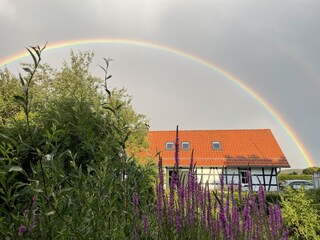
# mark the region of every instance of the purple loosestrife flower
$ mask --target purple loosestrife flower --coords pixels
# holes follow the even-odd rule
[[[160,225],[162,221],[162,197],[160,195],[160,190],[158,180],[157,178],[156,183],[156,194],[157,204],[156,209],[157,215],[158,225]]]
[[[289,240],[289,232],[286,228],[283,232],[282,236],[282,240]]]
[[[138,239],[138,235],[137,226],[138,218],[139,214],[138,209],[138,196],[137,192],[135,192],[133,193],[133,197],[134,213],[134,220],[133,235],[133,239],[136,240]]]
[[[163,168],[162,163],[162,158],[159,154],[158,168],[158,172],[159,184],[159,188],[160,186],[159,190],[161,190],[160,193],[163,194],[164,190],[163,192],[164,180]]]
[[[175,185],[176,185],[175,183],[175,179],[174,174],[175,176],[175,172],[174,170],[171,177],[170,186],[170,196],[168,210],[168,219],[170,224],[174,223],[173,222],[174,205]]]
[[[257,235],[258,237],[261,236],[264,225],[267,224],[267,225],[269,224],[265,222],[266,216],[266,194],[264,186],[263,187],[260,183],[258,193],[258,199],[259,211],[258,209],[256,213],[257,223]]]
[[[180,164],[179,159],[179,143],[178,130],[178,126],[177,126],[176,130],[176,134],[175,149],[175,163],[178,168],[179,166],[179,162]]]
[[[190,201],[189,208],[189,223],[192,227],[194,225],[195,215],[194,217],[195,209],[195,205],[196,199],[195,194],[196,196],[195,189],[195,183],[193,178],[194,178],[193,172],[192,172],[190,181],[189,192],[190,192],[189,197],[189,203]]]
[[[162,164],[162,158],[159,154],[158,167],[158,177],[159,181],[157,185],[156,191],[157,197],[157,211],[158,227],[160,227],[162,222],[163,207],[164,197],[164,188],[163,190],[164,184],[164,180]]]
[[[199,206],[200,206],[199,209],[201,209],[201,223],[203,227],[206,227],[206,206],[205,208],[206,204],[206,187],[203,189],[201,186],[201,184],[199,184],[199,190],[198,194],[199,198],[198,196]]]
[[[134,240],[138,240],[139,239],[138,234],[137,227],[136,229],[136,224],[134,225],[133,234],[133,238]]]
[[[250,194],[249,201],[252,211],[251,212],[251,219],[255,219],[255,221],[251,221],[255,224],[252,228],[253,236],[254,239],[257,239],[257,235],[261,232],[261,222],[258,205],[257,204],[256,199],[252,190],[250,190]]]
[[[219,224],[219,228],[223,233],[224,237],[227,239],[231,238],[230,237],[228,234],[227,229],[227,216],[229,209],[229,197],[227,194],[225,205],[224,203],[222,199],[223,199],[223,189],[221,192],[221,204],[219,205],[218,220]],[[221,176],[220,181],[220,182],[223,187],[223,178],[221,182]]]
[[[242,188],[241,179],[239,179],[238,186],[238,193],[239,203],[241,203],[242,199]]]
[[[180,213],[181,220],[183,223],[183,221],[185,217],[185,190],[185,186],[180,186],[180,188],[178,190],[178,198]]]
[[[247,197],[245,200],[245,204],[243,212],[243,216],[242,225],[243,232],[247,238],[248,236],[249,238],[249,230],[251,230],[252,224],[251,213],[251,209],[249,201],[250,201]]]
[[[232,207],[235,203],[234,196],[234,184],[233,177],[230,185],[230,189],[231,203]]]
[[[269,208],[269,221],[270,225],[269,226],[271,230],[272,236],[275,238],[273,239],[277,239],[277,238],[282,229],[283,225],[283,221],[280,207],[276,204],[275,204],[270,207]]]
[[[194,223],[194,210],[195,192],[195,187],[194,174],[193,155],[193,149],[192,151],[190,163],[188,175],[187,187],[186,192],[186,215],[188,219],[190,226],[193,221]]]
[[[23,236],[27,229],[27,227],[22,224],[21,224],[18,230],[18,234],[21,238]]]
[[[274,205],[273,205],[269,207],[269,227],[271,231],[271,233],[274,239],[276,235],[276,218],[274,210]]]
[[[227,221],[225,209],[225,207],[222,203],[219,207],[218,218],[219,225],[219,229],[223,231],[223,234],[226,239],[229,239],[227,235],[226,229]]]
[[[137,192],[134,192],[133,194],[133,198],[134,212],[135,216],[137,217],[139,213],[138,212],[138,196]]]
[[[236,237],[239,234],[240,230],[240,229],[239,212],[238,207],[235,203],[232,207],[232,218],[233,230],[234,228],[233,232]]]
[[[189,204],[189,223],[192,227],[194,225],[195,215],[196,202],[197,202],[196,198],[197,190],[197,180],[195,176],[194,166],[193,165],[189,171],[188,184],[188,189],[189,195],[188,193],[189,200],[188,198]],[[191,162],[193,162],[193,155],[192,158]]]
[[[37,202],[36,204],[37,196],[35,195],[33,195],[32,199],[31,214],[31,218],[29,226],[28,225],[28,230],[31,235],[33,231],[33,230],[36,226],[36,218]]]
[[[261,215],[265,214],[266,208],[266,194],[264,186],[263,186],[260,184],[258,192],[258,197],[260,212]]]
[[[177,234],[178,233],[181,231],[182,225],[181,208],[180,210],[177,206],[176,208],[175,215],[175,220]]]
[[[212,210],[211,199],[209,187],[208,188],[205,193],[206,193],[206,194],[205,198],[206,196],[207,206],[207,224],[210,225],[210,221],[209,216]]]
[[[227,195],[225,208],[225,212],[224,215],[225,213],[226,222],[225,229],[227,238],[231,239],[231,224],[228,220],[230,215],[230,189],[228,186],[228,191]]]
[[[220,201],[221,205],[223,205],[224,199],[224,190],[223,192],[224,186],[224,171],[222,168],[222,172],[219,176],[220,182]]]
[[[149,235],[149,221],[147,215],[143,214],[143,218],[142,216],[143,221],[144,231],[145,237],[148,237]]]

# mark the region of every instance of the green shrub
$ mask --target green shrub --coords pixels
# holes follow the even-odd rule
[[[278,175],[278,177],[279,183],[280,183],[286,180],[307,180],[311,181],[312,179],[312,175],[308,175],[304,174],[299,175],[283,174],[282,173]]]
[[[281,200],[281,193],[275,192],[267,192],[266,197],[266,201],[269,203],[279,203]]]
[[[298,190],[294,190],[288,187],[284,193],[281,198],[282,210],[283,217],[288,228],[291,239],[319,239],[320,229],[320,218],[312,204],[313,204],[313,200],[309,198],[305,190],[302,188]]]
[[[154,201],[155,168],[154,164],[139,165],[135,155],[144,147],[148,126],[146,118],[134,111],[131,105],[131,98],[126,95],[125,90],[109,90],[104,81],[105,92],[99,90],[103,80],[92,76],[88,71],[93,55],[88,53],[71,54],[71,64],[65,63],[61,70],[53,70],[46,65],[40,65],[41,48],[36,47],[29,50],[35,64],[25,64],[23,69],[27,72],[25,77],[19,76],[19,80],[13,77],[9,79],[15,84],[0,85],[1,92],[6,91],[2,86],[13,86],[20,83],[20,88],[12,88],[10,97],[16,101],[7,101],[7,95],[0,95],[0,112],[17,111],[11,114],[2,115],[0,127],[0,162],[1,166],[0,177],[0,239],[17,239],[21,235],[25,239],[124,239],[131,235],[134,219],[132,199],[133,193],[139,194],[140,210],[146,214],[150,211]],[[8,75],[0,74],[0,83],[6,80]],[[109,80],[111,76],[107,74],[109,62],[107,63],[105,80]]]

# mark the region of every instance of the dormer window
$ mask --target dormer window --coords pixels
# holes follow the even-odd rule
[[[181,149],[184,150],[189,150],[190,148],[190,142],[182,142],[181,145]]]
[[[221,150],[221,143],[217,141],[213,141],[215,142],[212,142],[212,149],[215,150]]]
[[[173,150],[174,148],[174,143],[172,142],[166,142],[166,150]]]

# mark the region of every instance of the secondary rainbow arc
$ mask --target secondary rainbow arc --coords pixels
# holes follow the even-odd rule
[[[267,110],[280,125],[285,131],[297,147],[302,155],[309,166],[316,166],[315,162],[295,133],[277,111],[264,99],[260,96],[251,88],[238,78],[234,76],[230,73],[215,64],[212,63],[195,55],[182,50],[158,44],[144,41],[127,39],[99,38],[97,39],[91,39],[73,40],[53,43],[47,45],[45,51],[57,49],[72,46],[78,45],[93,44],[126,44],[135,46],[146,47],[160,50],[175,54],[180,56],[191,60],[207,67],[217,73],[221,75],[226,79],[232,82],[243,90]],[[13,62],[28,56],[28,52],[24,52],[14,55],[10,56],[0,61],[0,67],[4,65],[9,64]]]

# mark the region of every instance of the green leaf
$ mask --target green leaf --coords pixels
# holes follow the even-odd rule
[[[41,193],[44,191],[41,189],[32,189],[36,192]]]
[[[26,47],[27,51],[29,52],[33,59],[35,65],[37,65],[37,60],[35,56],[30,49]]]
[[[124,104],[119,104],[116,108],[116,110],[120,109]]]
[[[103,108],[108,110],[115,114],[116,114],[115,111],[111,108],[107,106],[103,106]]]
[[[30,48],[31,48],[35,51],[39,58],[40,58],[40,47],[39,46],[35,47],[30,46]]]
[[[106,74],[106,69],[100,65],[97,65],[103,70]]]
[[[31,74],[32,74],[32,72],[29,68],[25,67],[24,69],[23,67],[23,70]],[[20,74],[20,76],[21,76],[21,75]]]
[[[24,98],[21,96],[15,95],[14,98],[19,104],[24,105]]]
[[[44,215],[48,216],[52,215],[56,213],[57,212],[53,210],[53,211],[48,212]]]
[[[10,172],[15,171],[16,172],[20,172],[24,170],[19,166],[14,166],[10,168],[9,171]]]
[[[22,86],[26,85],[25,84],[25,83],[21,74],[20,72],[19,74],[19,78]]]

